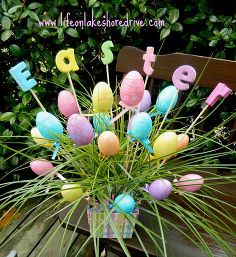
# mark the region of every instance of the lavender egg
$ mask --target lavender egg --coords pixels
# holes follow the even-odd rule
[[[78,108],[75,97],[74,96],[70,91],[64,90],[60,92],[58,96],[58,108],[61,113],[67,118],[68,118],[73,114],[78,113]]]
[[[150,108],[151,104],[151,96],[149,91],[147,90],[145,90],[144,93],[143,97],[139,105],[139,111],[141,112],[145,112]]]
[[[138,105],[141,101],[143,97],[144,93],[144,82],[142,77],[140,73],[136,71],[131,71],[125,76],[121,84],[120,92],[120,96],[121,100],[120,105],[124,107],[133,107]]]
[[[72,140],[74,142],[79,146],[90,144],[94,137],[94,133],[93,128],[89,121],[83,116],[78,114],[72,114],[69,118],[67,124],[67,129],[69,136]]]
[[[171,182],[165,179],[158,179],[151,183],[148,189],[149,193],[154,199],[158,200],[162,200],[168,197],[170,194],[172,190],[172,186]]]

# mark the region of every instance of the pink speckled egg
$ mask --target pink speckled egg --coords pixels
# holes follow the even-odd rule
[[[189,141],[189,136],[186,134],[180,134],[176,137],[178,137],[177,151],[179,151],[183,149],[188,145]]]
[[[189,174],[185,175],[180,178],[178,183],[175,184],[181,189],[181,190],[189,192],[194,192],[200,189],[204,183],[204,180],[202,176],[195,174]]]
[[[75,97],[74,96],[70,91],[64,90],[60,92],[58,96],[58,108],[61,113],[67,118],[68,118],[73,114],[78,113],[78,108]]]
[[[72,114],[69,118],[67,124],[67,130],[70,138],[79,146],[90,144],[94,137],[94,133],[93,128],[89,121],[84,116],[77,114]]]
[[[147,90],[145,90],[144,93],[143,97],[139,105],[139,111],[141,112],[145,112],[150,108],[151,104],[151,96],[149,91]]]
[[[131,71],[125,76],[121,84],[120,92],[120,96],[121,100],[120,105],[126,107],[133,107],[138,105],[141,101],[143,97],[144,93],[144,82],[142,77],[139,72],[135,71]]]
[[[46,175],[53,169],[53,165],[50,161],[43,159],[39,160],[35,160],[30,162],[30,167],[33,172],[40,176],[42,176]]]
[[[160,179],[153,181],[148,188],[148,191],[151,196],[155,199],[158,200],[162,200],[168,197],[170,194],[172,190],[172,185],[170,181],[165,179]]]

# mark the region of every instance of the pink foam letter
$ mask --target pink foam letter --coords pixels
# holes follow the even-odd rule
[[[154,48],[152,47],[147,47],[146,53],[143,56],[144,64],[143,69],[145,73],[149,76],[153,73],[154,69],[151,67],[151,63],[155,61],[156,54],[155,56],[154,53]]]
[[[217,85],[206,100],[207,105],[212,106],[222,97],[225,98],[229,96],[232,91],[231,89],[224,84],[222,83],[218,83]]]
[[[195,80],[196,76],[196,72],[194,68],[188,65],[185,65],[178,67],[174,72],[172,76],[172,81],[175,87],[179,90],[188,90],[189,88],[189,83],[191,83]]]

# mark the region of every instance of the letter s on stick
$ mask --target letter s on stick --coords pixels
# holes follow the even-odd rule
[[[110,48],[114,47],[113,43],[111,42],[113,41],[106,41],[102,44],[101,48],[104,55],[101,59],[104,65],[106,65],[110,64],[113,60],[113,54]]]

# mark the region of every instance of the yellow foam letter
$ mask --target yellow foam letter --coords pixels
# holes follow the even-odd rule
[[[57,68],[62,72],[67,73],[71,71],[75,71],[79,70],[79,68],[77,64],[75,59],[74,50],[73,48],[70,48],[66,50],[62,50],[57,53],[55,61],[56,61]],[[68,63],[65,62],[65,59],[69,60],[68,61]]]

